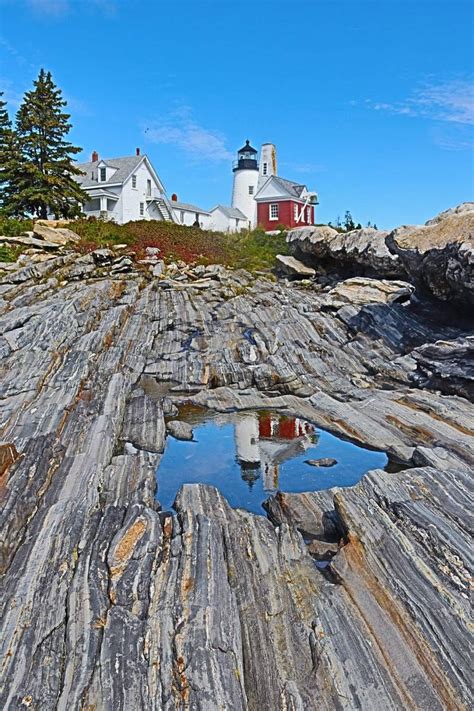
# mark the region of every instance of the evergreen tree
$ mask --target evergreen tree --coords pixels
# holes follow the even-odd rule
[[[66,104],[60,91],[52,81],[51,74],[41,69],[38,78],[34,83],[34,89],[26,93],[16,116],[16,131],[18,138],[20,151],[18,173],[12,180],[15,190],[14,210],[18,213],[29,213],[45,219],[49,213],[53,213],[56,218],[73,216],[79,213],[81,204],[89,199],[72,176],[81,173],[73,163],[73,156],[82,151],[64,139],[72,126],[68,121],[70,115],[62,111]]]
[[[344,221],[344,226],[346,233],[355,229],[355,224],[351,215],[350,211],[346,211]]]
[[[17,157],[16,144],[16,138],[7,110],[7,103],[3,99],[3,92],[0,92],[0,208],[8,214],[12,195],[11,179],[15,172],[14,158]]]

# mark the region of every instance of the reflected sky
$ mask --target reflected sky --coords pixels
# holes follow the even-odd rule
[[[204,421],[193,422],[195,442],[183,442],[168,436],[166,448],[157,472],[158,489],[157,497],[163,509],[171,508],[180,486],[185,483],[203,483],[217,487],[233,507],[239,507],[258,514],[264,513],[262,502],[278,489],[285,492],[303,492],[356,484],[364,473],[371,469],[385,467],[388,461],[386,454],[367,449],[343,440],[300,419],[284,417],[276,413],[239,413],[226,415],[207,415]],[[330,468],[309,466],[304,460],[334,458],[338,463]]]

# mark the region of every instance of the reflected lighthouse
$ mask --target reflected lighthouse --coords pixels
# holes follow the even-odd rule
[[[239,417],[234,428],[234,432],[236,451],[236,458],[241,468],[241,477],[251,485],[263,474],[263,480],[264,490],[273,491],[279,487],[279,467],[281,463],[300,454],[315,442],[315,427],[307,422],[298,418],[286,417],[276,413],[254,413]]]

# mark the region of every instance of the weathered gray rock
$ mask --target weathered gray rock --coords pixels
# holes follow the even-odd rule
[[[311,267],[305,266],[303,263],[291,256],[281,255],[276,255],[277,269],[288,275],[293,277],[308,278],[314,277],[316,275],[316,271]]]
[[[151,271],[153,276],[155,277],[159,277],[163,274],[165,266],[163,261],[161,260],[152,266]]]
[[[373,279],[365,277],[354,277],[340,282],[330,289],[323,297],[324,304],[335,308],[339,308],[347,303],[352,304],[361,305],[373,303],[391,303],[408,301],[415,288],[410,283],[394,280],[387,280]]]
[[[305,460],[305,463],[311,466],[316,467],[331,467],[337,464],[337,460],[333,458],[322,458],[318,459],[311,459]]]
[[[34,234],[43,239],[51,243],[59,245],[64,245],[71,243],[79,242],[81,238],[73,231],[65,227],[54,227],[44,224],[44,222],[40,223],[36,222],[33,229]]]
[[[220,709],[343,709],[463,709],[469,708],[465,587],[470,566],[468,475],[473,464],[472,407],[466,398],[413,387],[411,377],[418,367],[413,351],[425,344],[465,337],[455,322],[447,325],[410,303],[347,305],[337,311],[325,309],[322,294],[220,268],[202,291],[185,282],[176,285],[136,274],[107,277],[91,255],[64,254],[0,278],[0,350],[4,377],[0,381],[0,416],[3,427],[0,451],[1,497],[0,707],[7,709],[136,709],[216,711]],[[354,489],[310,494],[279,493],[266,504],[271,519],[232,509],[216,490],[202,485],[186,485],[177,496],[174,514],[159,511],[160,472],[157,468],[164,442],[164,411],[173,415],[178,405],[208,405],[219,411],[270,409],[304,418],[339,435],[384,451],[423,469],[367,475]],[[244,285],[223,300],[223,280]],[[92,279],[63,284],[90,267]],[[313,557],[331,563],[320,572]]]
[[[61,248],[61,243],[49,241],[27,236],[0,236],[0,243],[14,244],[45,250],[57,250]]]
[[[171,420],[166,423],[166,428],[168,433],[172,435],[176,439],[188,441],[193,440],[193,431],[192,426],[187,423],[183,421],[177,420]]]
[[[405,271],[398,256],[390,252],[385,243],[388,232],[367,228],[352,231],[348,233],[340,233],[328,226],[300,228],[289,232],[287,238],[290,250],[296,257],[312,265],[329,260],[351,269],[354,273],[391,277],[399,277],[404,275]]]
[[[411,354],[417,364],[417,369],[413,374],[413,380],[422,387],[427,386],[438,389],[445,393],[456,394],[473,401],[474,397],[474,336],[460,338],[452,341],[439,341],[421,346],[413,350]]]
[[[439,299],[445,301],[454,300],[464,307],[474,304],[474,203],[465,203],[457,209],[445,211],[423,226],[400,227],[387,236],[386,243],[391,252],[397,255],[407,272],[414,281],[426,288]]]

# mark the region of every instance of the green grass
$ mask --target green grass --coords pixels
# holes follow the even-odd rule
[[[23,249],[19,246],[13,246],[6,244],[0,244],[0,262],[7,262],[11,263],[16,261],[21,253]]]
[[[25,232],[33,229],[33,221],[24,219],[24,220],[13,218],[4,217],[0,213],[0,235],[7,236],[18,236]]]

